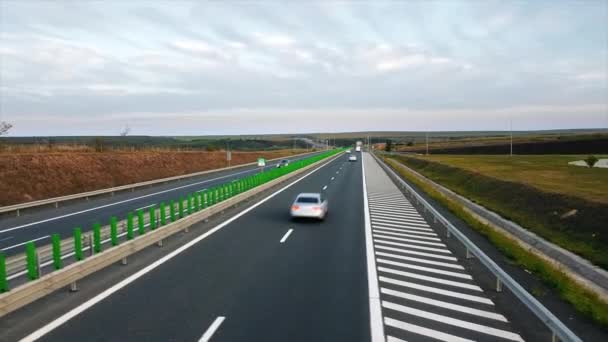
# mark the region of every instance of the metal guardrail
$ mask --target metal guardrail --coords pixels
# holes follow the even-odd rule
[[[272,180],[257,186],[247,191],[202,210],[140,236],[99,253],[88,257],[83,260],[72,264],[17,287],[8,292],[0,294],[0,317],[5,315],[53,292],[69,285],[72,290],[77,290],[76,282],[81,279],[112,264],[122,260],[123,264],[126,264],[127,257],[145,248],[154,244],[161,246],[163,240],[180,231],[187,231],[188,227],[249,198],[282,183],[324,163],[329,163],[340,155],[335,154]]]
[[[396,181],[404,190],[427,210],[429,211],[432,216],[446,228],[448,236],[453,235],[464,245],[467,251],[467,255],[472,254],[496,277],[496,290],[500,293],[502,290],[503,284],[539,319],[550,329],[553,335],[553,342],[558,338],[562,341],[582,342],[582,340],[536,299],[520,285],[489,257],[471,241],[420,195],[391,168],[379,158],[375,154],[371,153],[374,158],[390,177]]]
[[[114,195],[115,192],[119,192],[127,190],[133,190],[142,187],[194,177],[211,173],[219,172],[241,168],[249,166],[256,165],[256,161],[250,163],[242,164],[228,167],[203,171],[189,174],[170,177],[154,180],[136,183],[115,187],[86,192],[41,200],[0,207],[0,214],[16,212],[17,216],[20,216],[20,211],[25,209],[54,204],[56,208],[62,202],[108,194]],[[289,156],[287,157],[291,158],[315,153],[317,152],[308,152]],[[285,157],[271,159],[268,161],[274,161],[287,158]]]

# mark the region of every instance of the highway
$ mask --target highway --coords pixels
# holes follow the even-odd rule
[[[63,239],[72,235],[74,227],[80,227],[85,231],[91,230],[94,223],[108,224],[111,216],[115,216],[123,220],[129,212],[170,201],[194,192],[239,178],[254,174],[260,170],[257,166],[244,166],[236,169],[215,172],[178,181],[137,189],[132,192],[126,191],[117,193],[113,196],[102,196],[65,203],[61,203],[58,208],[48,208],[32,210],[21,216],[4,216],[0,218],[0,250],[6,254],[11,255],[23,252],[23,245],[29,241],[35,241],[37,245],[50,244],[50,234],[59,233]],[[298,160],[314,154],[295,157],[293,160]],[[269,163],[267,167],[275,167],[278,161]]]
[[[7,322],[23,322],[23,317],[28,317],[23,336],[28,335],[24,341],[78,341],[82,340],[111,341],[424,341],[438,340],[469,341],[524,341],[519,331],[531,315],[523,312],[513,315],[518,308],[506,294],[500,294],[504,300],[495,301],[486,286],[479,284],[477,271],[466,266],[434,229],[405,198],[372,158],[364,152],[362,161],[348,162],[346,156],[341,156],[292,183],[287,185],[162,257],[144,265],[122,280],[108,272],[115,282],[101,286],[106,280],[98,278],[91,281],[101,287],[79,302],[57,311],[52,299],[23,310]],[[329,214],[324,222],[300,220],[292,221],[288,214],[288,207],[299,192],[325,191],[329,204]],[[56,313],[46,318],[45,311]],[[527,331],[528,336],[540,336]]]

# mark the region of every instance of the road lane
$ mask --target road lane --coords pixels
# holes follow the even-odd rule
[[[80,340],[146,340],[159,341],[174,340],[197,341],[204,329],[219,316],[227,318],[213,336],[213,341],[248,341],[252,340],[275,341],[369,341],[369,321],[367,306],[367,294],[360,163],[349,163],[343,156],[236,220],[206,239],[62,325],[42,339],[51,341]],[[326,221],[291,221],[287,209],[299,192],[320,191],[340,166],[344,169],[326,191],[330,208]],[[288,229],[293,229],[292,235],[284,245],[278,242]]]
[[[141,208],[146,208],[152,205],[176,199],[198,190],[257,173],[260,169],[255,166],[244,166],[243,168],[227,171],[221,171],[181,181],[155,185],[144,189],[138,189],[132,192],[121,192],[112,197],[95,197],[88,201],[84,200],[61,205],[56,209],[49,208],[29,213],[19,217],[11,217],[3,216],[0,220],[0,250],[9,255],[22,252],[24,242],[36,240],[38,245],[50,244],[50,234],[59,233],[63,239],[72,235],[74,227],[80,227],[85,231],[91,230],[94,223],[108,224],[109,218],[113,215],[123,220],[129,212]],[[279,162],[273,162],[266,167],[274,167]],[[309,156],[298,156],[292,160],[298,160]],[[11,239],[2,240],[10,235]]]

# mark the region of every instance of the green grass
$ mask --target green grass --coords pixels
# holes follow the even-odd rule
[[[569,165],[568,162],[585,159],[587,155],[528,155],[524,156],[476,155],[432,155],[419,157],[421,158],[460,168],[503,180],[518,182],[534,187],[546,192],[551,192],[584,198],[584,199],[608,204],[608,169],[578,167]],[[608,158],[608,156],[598,156],[598,158]]]
[[[398,156],[396,159],[434,181],[520,225],[546,239],[568,250],[581,256],[604,269],[608,269],[608,218],[608,204],[588,200],[584,198],[561,193],[545,191],[520,181],[516,171],[498,171],[491,176],[485,173],[474,172],[469,169],[452,166],[426,159]],[[551,171],[543,167],[541,172],[526,176],[529,182],[536,180],[550,184],[552,180],[540,180],[544,177],[550,177]],[[559,189],[567,189],[570,185],[555,185]],[[566,217],[564,215],[576,209],[576,214]],[[524,158],[521,165],[530,159]],[[585,168],[580,168],[584,171],[592,171]],[[465,164],[464,158],[459,162]],[[577,182],[573,179],[569,182]],[[597,187],[603,187],[598,183]]]
[[[606,329],[608,325],[608,303],[604,302],[595,294],[578,284],[562,271],[519,245],[516,241],[504,233],[493,229],[489,226],[480,222],[462,208],[460,204],[444,196],[427,184],[419,180],[410,173],[398,167],[399,162],[391,159],[385,159],[399,174],[447,208],[452,213],[464,221],[472,228],[483,235],[507,257],[514,263],[530,271],[537,276],[547,285],[555,290],[561,298],[572,304],[575,309]],[[532,289],[535,295],[544,295],[541,291]]]

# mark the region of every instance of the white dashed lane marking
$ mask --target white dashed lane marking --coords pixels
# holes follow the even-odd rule
[[[497,312],[491,299],[486,297],[482,288],[477,285],[474,279],[459,262],[442,239],[433,228],[392,182],[370,155],[364,154],[363,158],[369,215],[369,228],[373,245],[380,296],[386,341],[391,342],[412,341],[429,338],[447,341],[493,340],[498,341],[523,341],[520,335],[513,331],[506,317]]]

